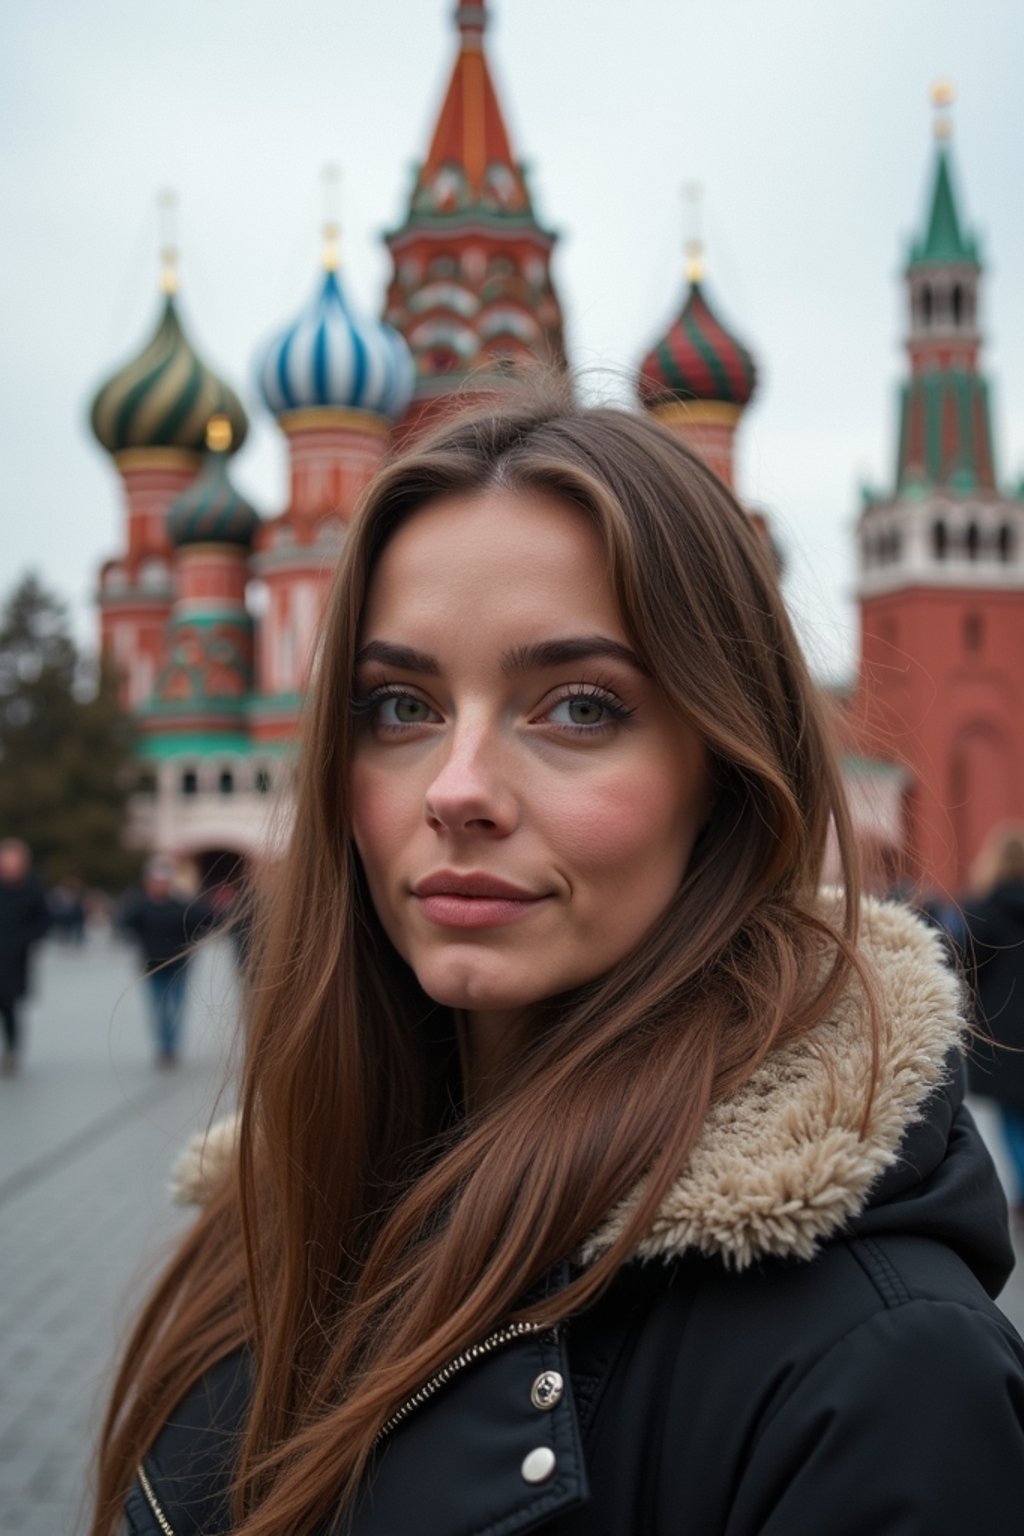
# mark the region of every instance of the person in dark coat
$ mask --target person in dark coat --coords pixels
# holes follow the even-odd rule
[[[863,899],[827,708],[809,676],[782,601],[770,550],[714,473],[664,429],[639,414],[581,407],[532,379],[529,397],[511,392],[417,441],[367,488],[328,601],[296,790],[292,839],[262,909],[252,956],[239,1113],[201,1138],[178,1173],[180,1191],[200,1207],[128,1341],[103,1436],[94,1536],[807,1536],[950,1536],[1017,1529],[1024,1492],[1024,1344],[993,1302],[1012,1264],[1004,1196],[962,1097],[960,986],[939,936],[902,906]],[[846,876],[842,889],[820,888],[830,835]]]
[[[178,1065],[185,1007],[187,978],[193,944],[213,925],[214,913],[203,897],[184,898],[174,890],[174,865],[170,860],[158,856],[147,863],[142,889],[127,901],[118,919],[118,928],[136,941],[143,963],[157,1053],[156,1062],[159,1068],[172,1068]]]
[[[30,850],[21,839],[8,838],[0,842],[0,1026],[3,1032],[3,1054],[0,1060],[0,1071],[5,1076],[15,1076],[19,1066],[22,1043],[20,1004],[29,989],[32,950],[45,935],[50,925],[50,914],[42,881],[32,869]]]
[[[987,894],[965,903],[967,932],[966,959],[977,1002],[978,1022],[985,1038],[974,1040],[969,1056],[969,1085],[975,1094],[995,1101],[1016,1182],[1015,1203],[1018,1212],[1024,1213],[1024,838],[1017,832],[1003,838]]]

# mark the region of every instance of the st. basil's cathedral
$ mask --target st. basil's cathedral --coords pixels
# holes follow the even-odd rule
[[[322,266],[305,307],[266,341],[254,361],[257,394],[282,431],[291,465],[288,506],[262,515],[231,484],[230,459],[245,441],[249,421],[237,392],[205,364],[178,316],[175,251],[165,250],[159,326],[141,351],[103,384],[92,404],[91,425],[121,479],[125,512],[123,549],[103,565],[99,581],[100,635],[139,727],[141,767],[131,829],[136,843],[191,863],[201,878],[223,881],[269,849],[286,825],[290,762],[323,594],[360,493],[389,453],[472,385],[527,358],[566,365],[561,308],[550,270],[556,237],[536,217],[526,172],[514,155],[485,52],[486,7],[483,1],[458,6],[456,59],[426,156],[418,167],[403,223],[385,236],[393,268],[380,321],[353,309],[340,270],[337,227],[326,226]],[[994,827],[1024,817],[1024,487],[1006,496],[997,481],[979,323],[981,251],[961,220],[954,187],[945,99],[940,95],[929,201],[907,263],[909,377],[901,388],[898,456],[891,489],[864,492],[857,537],[861,656],[855,687],[840,703],[846,779],[872,882],[948,896],[962,890],[973,861]],[[690,244],[685,295],[676,319],[635,369],[637,403],[685,440],[732,486],[734,435],[757,386],[751,351],[722,323],[708,294],[699,246]]]

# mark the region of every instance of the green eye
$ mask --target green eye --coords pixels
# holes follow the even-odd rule
[[[593,729],[605,725],[614,712],[610,706],[602,699],[585,694],[567,696],[559,701],[551,711],[549,717],[552,722],[559,725]]]
[[[432,712],[425,702],[412,695],[394,695],[381,701],[379,718],[383,724],[415,724],[424,723],[430,719]]]
[[[605,706],[593,698],[580,697],[566,701],[570,720],[573,724],[587,726],[601,723],[605,712]]]

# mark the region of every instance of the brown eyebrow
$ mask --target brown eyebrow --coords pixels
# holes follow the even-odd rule
[[[506,675],[554,667],[585,660],[604,657],[622,661],[646,676],[648,671],[634,651],[622,643],[600,635],[591,635],[545,641],[512,648],[502,656],[501,666]],[[376,662],[399,670],[433,676],[440,675],[440,666],[435,657],[410,647],[382,640],[375,640],[367,643],[357,654],[356,666]]]
[[[357,667],[370,662],[376,662],[400,670],[436,676],[440,674],[440,666],[435,658],[414,648],[376,639],[367,643],[357,654],[355,661]]]
[[[502,669],[507,673],[515,673],[558,666],[574,662],[603,657],[622,661],[644,675],[648,675],[648,669],[632,649],[622,643],[600,635],[589,635],[541,642],[511,649],[502,659]]]

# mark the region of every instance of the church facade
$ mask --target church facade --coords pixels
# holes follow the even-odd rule
[[[239,863],[270,853],[287,829],[291,764],[324,592],[360,493],[385,458],[467,389],[527,357],[566,366],[562,311],[550,268],[556,236],[536,218],[528,177],[511,144],[485,53],[486,7],[482,0],[457,7],[457,53],[427,153],[418,165],[403,222],[385,236],[393,265],[381,319],[357,313],[346,292],[335,225],[326,225],[321,267],[303,309],[265,342],[256,359],[257,393],[282,433],[290,467],[288,506],[259,514],[232,485],[229,467],[249,428],[239,396],[203,362],[178,314],[176,252],[164,251],[162,308],[154,335],[95,394],[91,425],[120,479],[124,512],[123,548],[101,567],[98,596],[102,646],[119,668],[125,702],[139,722],[141,765],[131,834],[139,845],[191,862],[202,879],[233,879]],[[863,659],[843,724],[853,806],[878,884],[898,876],[923,890],[954,891],[995,819],[1024,818],[1021,764],[1024,706],[1024,501],[998,490],[978,327],[979,251],[959,219],[947,141],[939,141],[929,217],[907,265],[910,376],[902,392],[899,460],[891,492],[866,494],[857,536]],[[722,321],[709,293],[700,248],[690,245],[685,291],[676,318],[636,369],[637,403],[690,443],[733,486],[733,438],[758,383],[754,357]]]

